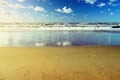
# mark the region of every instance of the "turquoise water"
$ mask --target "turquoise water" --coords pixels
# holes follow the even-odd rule
[[[72,46],[70,45],[77,46],[120,46],[120,33],[118,32],[94,32],[90,31],[92,32],[78,31],[24,31],[20,32],[0,32],[0,46],[38,46],[36,47],[43,46]]]

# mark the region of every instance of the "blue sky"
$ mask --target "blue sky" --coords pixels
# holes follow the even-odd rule
[[[120,22],[120,0],[0,0],[0,22]]]

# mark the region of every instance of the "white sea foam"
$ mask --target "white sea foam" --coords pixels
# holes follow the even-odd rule
[[[35,46],[40,47],[41,46],[45,46],[47,44],[45,43],[35,43]]]
[[[71,44],[71,42],[69,41],[65,41],[61,44],[64,46],[70,46]]]
[[[62,42],[57,42],[57,46],[62,46]]]
[[[70,46],[71,44],[71,42],[69,41],[64,41],[62,42],[58,42],[56,43],[58,47],[59,46]]]
[[[120,28],[114,29],[116,28],[106,27],[36,27],[38,28],[30,27],[17,27],[13,26],[15,27],[0,27],[0,31],[56,31],[60,30],[65,31],[71,31],[78,30],[82,31],[83,30],[88,30],[86,31],[90,30],[89,31],[97,30],[102,31],[100,30],[113,31],[120,31]]]

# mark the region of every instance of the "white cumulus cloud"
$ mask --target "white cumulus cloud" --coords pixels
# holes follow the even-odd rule
[[[11,4],[9,4],[9,7],[17,9],[23,8],[27,8],[26,7],[20,4],[17,3],[13,5]]]
[[[25,7],[29,9],[34,9],[34,6],[32,5]]]
[[[66,6],[61,9],[59,8],[55,10],[58,12],[65,13],[69,13],[68,14],[73,12],[74,11],[70,8],[67,8]]]
[[[110,5],[110,6],[119,6],[120,5],[120,3],[117,2],[118,0],[109,0],[108,5]],[[117,2],[117,3],[116,2]]]
[[[19,2],[25,2],[25,0],[16,0]]]
[[[46,10],[42,7],[38,6],[37,6],[34,8],[34,11],[40,11],[41,12]]]
[[[93,4],[98,1],[96,0],[85,0],[86,3]]]
[[[108,5],[113,6],[119,6],[120,4],[118,3],[109,2]]]
[[[105,3],[101,3],[96,6],[102,7],[107,5]]]
[[[1,0],[0,2],[0,6],[7,6],[9,3],[6,1]]]

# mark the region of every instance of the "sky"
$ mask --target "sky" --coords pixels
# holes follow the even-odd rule
[[[0,22],[120,22],[120,0],[0,0]]]

